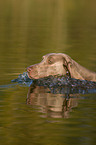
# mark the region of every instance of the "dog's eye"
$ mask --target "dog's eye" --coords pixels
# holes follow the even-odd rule
[[[50,60],[47,61],[49,62],[47,63],[52,64],[52,61]]]

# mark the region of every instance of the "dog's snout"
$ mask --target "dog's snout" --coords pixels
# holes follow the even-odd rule
[[[28,67],[27,70],[29,73],[32,69],[32,67]]]

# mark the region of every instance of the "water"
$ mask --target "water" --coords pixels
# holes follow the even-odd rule
[[[58,93],[52,93],[49,89],[42,86],[36,88],[18,84],[19,83],[13,83],[10,81],[16,78],[21,74],[26,71],[26,67],[32,64],[38,63],[42,60],[42,56],[48,53],[54,52],[55,53],[59,52],[68,54],[70,56],[79,63],[92,71],[96,71],[96,1],[88,1],[78,0],[80,1],[71,0],[70,2],[61,0],[56,1],[54,0],[40,0],[31,0],[17,1],[5,0],[4,2],[0,0],[0,87],[0,145],[18,145],[22,144],[35,145],[67,145],[74,144],[95,145],[96,135],[96,93],[90,93],[86,94],[80,93],[70,94],[70,99],[66,94]]]

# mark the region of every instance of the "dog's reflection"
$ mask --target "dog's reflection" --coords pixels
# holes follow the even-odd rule
[[[29,88],[27,96],[27,104],[33,105],[34,107],[34,105],[38,106],[39,110],[39,112],[42,112],[42,116],[44,117],[61,118],[68,118],[70,117],[69,114],[72,110],[72,108],[76,107],[78,104],[78,94],[77,97],[75,93],[75,97],[71,94],[66,94],[68,93],[62,94],[55,94],[51,93],[49,88],[44,88],[43,86],[39,86],[31,85]]]

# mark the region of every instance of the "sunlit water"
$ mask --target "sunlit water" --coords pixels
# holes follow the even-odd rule
[[[42,86],[35,87],[17,84],[10,81],[17,78],[19,74],[23,73],[29,65],[37,63],[41,61],[43,55],[53,52],[58,53],[56,52],[66,53],[79,63],[84,66],[93,71],[96,71],[96,2],[90,1],[70,1],[70,3],[66,1],[61,0],[55,1],[45,0],[47,1],[41,0],[42,1],[37,0],[17,1],[5,0],[4,2],[0,0],[0,144],[3,145],[27,145],[76,145],[96,145],[96,93],[93,92],[84,94],[82,93],[78,93],[70,94],[68,99],[68,94],[64,93],[55,93],[46,88]]]

